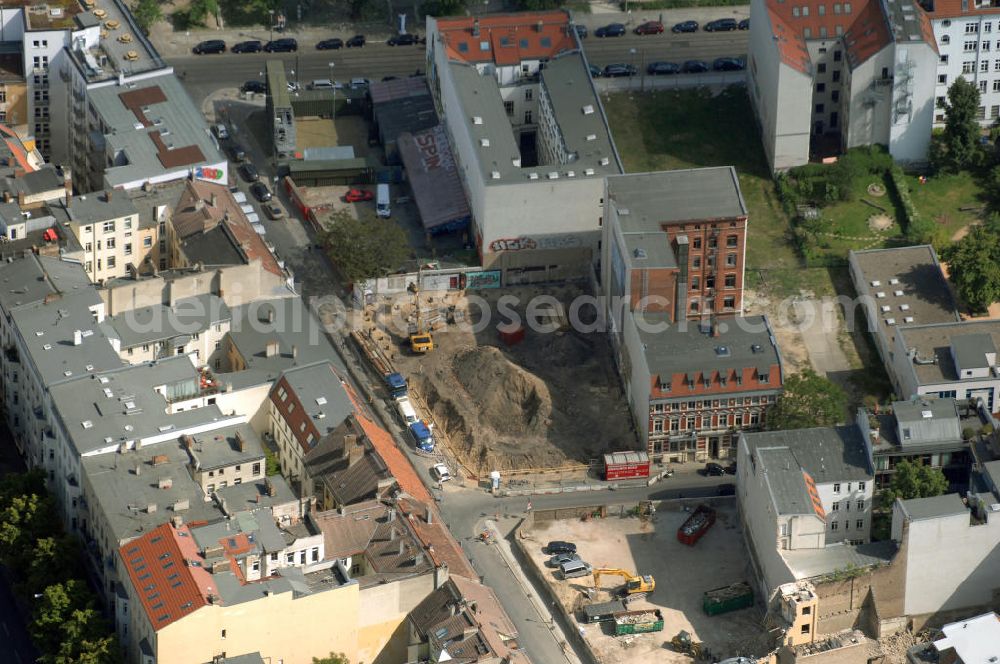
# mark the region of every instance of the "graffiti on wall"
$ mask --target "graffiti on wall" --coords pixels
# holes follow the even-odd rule
[[[582,246],[582,241],[577,235],[555,235],[536,237],[522,236],[515,238],[498,239],[491,242],[489,248],[491,252],[537,250],[548,250],[576,248]]]

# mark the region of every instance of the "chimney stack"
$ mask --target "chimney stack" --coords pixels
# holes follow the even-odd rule
[[[112,200],[113,193],[112,195],[113,190],[109,189],[105,191],[105,198],[106,202],[110,203]]]
[[[6,203],[10,203],[12,199],[11,195],[9,191],[4,191],[3,194],[3,201]]]
[[[265,351],[266,357],[276,357],[279,353],[279,342],[276,340],[271,340],[267,342]]]
[[[348,455],[348,466],[351,467],[363,458],[364,454],[364,445],[363,441],[359,441],[357,435],[353,434],[346,434],[344,437],[345,445]]]
[[[240,452],[245,452],[246,448],[246,442],[241,432],[236,430],[235,437],[236,441]]]
[[[210,203],[213,208],[217,207],[218,201],[217,194],[213,192],[211,195]]]
[[[270,323],[274,323],[275,317],[275,312],[273,308],[270,308],[267,313],[267,322]]]
[[[433,524],[433,516],[431,506],[427,504],[426,513],[426,522],[429,526]]]
[[[22,207],[25,205],[26,196],[24,191],[19,191],[18,194],[18,205]]]
[[[73,342],[74,346],[80,346],[82,343],[82,331],[78,329],[74,331]]]
[[[298,352],[298,348],[297,345],[292,345],[291,351],[292,359],[297,359]]]
[[[476,37],[480,37],[480,33],[479,18],[475,18],[473,23],[472,30],[472,36]]]

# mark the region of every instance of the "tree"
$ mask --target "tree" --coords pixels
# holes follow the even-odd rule
[[[941,470],[924,465],[920,460],[913,462],[904,460],[896,464],[890,485],[882,493],[883,507],[890,508],[897,498],[904,500],[937,496],[944,494],[948,489],[948,481]]]
[[[193,23],[200,24],[204,24],[205,20],[210,16],[214,17],[218,15],[219,9],[218,0],[191,0],[189,7],[188,14],[189,20]]]
[[[347,281],[354,282],[377,276],[383,276],[397,270],[410,254],[405,232],[394,223],[368,216],[356,219],[346,211],[342,210],[334,213],[321,235],[320,240],[331,260]]]
[[[111,664],[122,661],[113,631],[94,605],[93,597],[83,580],[72,579],[64,583],[58,583],[45,588],[37,602],[32,622],[29,628],[33,639],[43,652],[38,661],[44,664]]]
[[[979,123],[977,119],[980,102],[980,92],[974,84],[960,76],[949,88],[946,101],[943,106],[945,113],[945,124],[940,151],[935,151],[936,157],[944,160],[940,165],[946,170],[957,171],[977,164],[981,155]]]
[[[328,657],[320,658],[313,657],[313,664],[350,664],[349,659],[342,653],[335,653],[331,652]]]
[[[163,19],[163,13],[158,0],[139,0],[132,9],[132,13],[143,32],[148,34],[153,24]]]
[[[424,12],[428,15],[437,17],[454,16],[464,15],[466,4],[465,0],[431,0],[423,5]]]
[[[966,236],[943,251],[943,256],[948,264],[949,276],[958,294],[974,313],[986,311],[991,303],[1000,299],[1000,223],[993,217],[984,224],[971,227]]]
[[[800,373],[791,375],[785,380],[783,393],[768,413],[766,422],[768,430],[784,430],[833,425],[843,420],[848,398],[842,389],[810,368]]]

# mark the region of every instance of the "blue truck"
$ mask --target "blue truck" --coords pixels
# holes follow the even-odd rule
[[[409,431],[417,449],[424,452],[433,452],[435,448],[435,442],[431,430],[424,421],[418,421],[409,425]]]
[[[384,374],[384,381],[392,399],[396,399],[408,395],[408,388],[406,380],[399,372]]]

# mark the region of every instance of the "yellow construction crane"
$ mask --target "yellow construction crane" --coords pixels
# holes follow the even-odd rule
[[[625,579],[625,594],[629,595],[637,593],[652,593],[655,587],[655,581],[652,575],[636,575],[623,569],[605,568],[595,569],[593,573],[595,588],[600,588],[600,580],[601,576],[617,576]]]
[[[426,353],[434,349],[434,345],[433,338],[429,331],[424,329],[421,318],[421,308],[419,298],[419,276],[420,272],[418,270],[418,283],[411,284],[410,288],[414,295],[414,299],[416,314],[416,324],[415,329],[410,329],[409,341],[411,350],[416,353]]]

